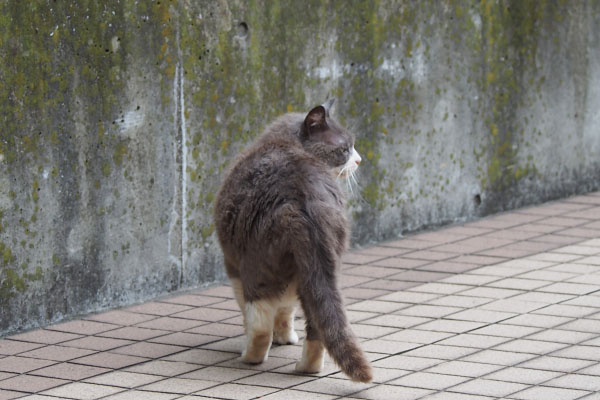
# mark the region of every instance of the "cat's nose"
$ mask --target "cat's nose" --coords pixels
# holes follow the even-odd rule
[[[359,165],[361,162],[361,161],[362,160],[358,159],[354,161],[357,163],[355,164]]]

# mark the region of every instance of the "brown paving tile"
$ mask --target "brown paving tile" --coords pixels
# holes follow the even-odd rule
[[[232,383],[225,384],[201,391],[197,394],[210,397],[216,397],[224,399],[241,400],[251,399],[264,396],[277,391],[279,389],[258,386],[234,384]]]
[[[9,340],[0,339],[0,355],[15,355],[24,352],[32,350],[44,346],[41,344]]]
[[[207,306],[205,307],[211,308],[227,310],[234,311],[240,311],[239,305],[236,300],[231,299],[229,300],[224,300]]]
[[[518,226],[517,228],[502,230],[493,231],[481,237],[487,237],[503,239],[516,240],[527,240],[539,236],[540,234],[536,232],[526,231],[519,230]]]
[[[405,253],[413,251],[412,249],[403,249],[391,247],[376,246],[368,247],[357,251],[357,253],[361,254],[378,256],[383,257],[399,256]]]
[[[146,321],[156,318],[156,316],[149,315],[118,310],[114,310],[86,317],[87,320],[95,321],[124,326],[134,325]]]
[[[223,299],[213,297],[185,294],[187,295],[182,295],[159,300],[164,303],[178,304],[195,307],[205,306],[219,302],[223,301]]]
[[[84,335],[92,335],[114,329],[121,327],[118,325],[110,324],[92,321],[80,320],[75,320],[67,322],[53,325],[47,327],[47,329],[57,331],[66,332]]]
[[[429,241],[437,243],[448,243],[464,239],[472,235],[461,235],[452,231],[452,228],[447,228],[445,229],[441,229],[437,231],[432,231],[424,233],[420,233],[415,236],[418,240],[422,240]]]
[[[35,375],[56,378],[66,379],[76,381],[98,375],[110,371],[110,369],[70,363],[61,363],[33,371],[29,374]]]
[[[95,353],[94,351],[90,350],[80,349],[69,347],[51,345],[44,347],[40,348],[20,354],[21,356],[26,357],[49,360],[56,361],[65,361]]]
[[[160,358],[172,354],[186,350],[186,347],[177,346],[157,343],[140,342],[129,345],[113,350],[113,353],[150,358]]]
[[[2,381],[0,381],[0,389],[20,391],[30,393],[36,393],[68,383],[69,381],[66,380],[35,376],[22,374]]]
[[[240,354],[202,349],[191,349],[165,358],[166,361],[177,361],[195,364],[212,365],[228,360],[239,357]]]
[[[193,319],[177,318],[168,316],[166,317],[161,317],[145,322],[136,325],[137,328],[145,328],[153,330],[157,332],[163,332],[170,333],[173,331],[180,331],[189,329],[205,324],[206,322]],[[204,309],[200,308],[197,310],[210,310],[212,309]],[[217,310],[212,310],[214,312]]]
[[[133,343],[132,341],[119,339],[99,337],[95,336],[89,336],[69,341],[61,343],[61,346],[64,346],[91,350],[104,351],[109,350],[126,345]]]
[[[17,356],[9,356],[2,359],[0,365],[0,371],[6,372],[19,373],[24,373],[45,367],[56,363],[53,361],[36,359]]]
[[[180,361],[158,360],[153,360],[127,368],[126,371],[135,373],[155,375],[167,377],[172,377],[193,371],[200,368],[200,365]]]
[[[143,362],[148,359],[134,356],[105,352],[95,354],[77,359],[72,361],[74,363],[93,366],[116,369],[122,368]]]
[[[553,225],[549,225],[541,223],[534,223],[530,224],[526,224],[519,227],[520,230],[525,231],[536,232],[542,234],[546,233],[550,233],[562,230],[564,227]]]
[[[548,225],[552,225],[564,227],[572,227],[580,225],[589,222],[585,219],[573,218],[563,216],[558,217],[551,217],[543,219],[541,223]]]
[[[156,315],[161,316],[165,316],[184,311],[191,309],[192,307],[184,305],[177,304],[173,304],[161,302],[149,302],[126,308],[125,311],[137,313]]]
[[[201,289],[195,292],[191,292],[191,294],[197,294],[203,296],[208,296],[228,298],[234,298],[233,293],[231,287],[226,285],[222,285],[206,289]]]
[[[218,336],[205,335],[199,334],[180,332],[174,333],[149,340],[150,342],[174,345],[179,346],[192,347],[196,347],[222,339],[222,337]]]
[[[55,344],[66,341],[76,339],[81,337],[81,335],[74,334],[63,332],[58,332],[49,330],[40,329],[8,337],[6,339],[45,344]]]
[[[219,323],[209,323],[187,330],[186,332],[197,334],[212,336],[233,337],[238,336],[244,334],[244,329],[242,326]]]
[[[546,235],[538,236],[530,239],[530,241],[535,242],[540,242],[560,244],[563,245],[576,243],[582,241],[581,237],[576,237],[558,234],[548,234]]]
[[[121,388],[77,382],[73,382],[63,386],[48,390],[43,393],[52,396],[67,398],[72,398],[86,400],[92,400],[97,399],[123,391],[123,389]]]
[[[239,312],[236,312],[224,310],[220,310],[205,308],[195,308],[190,310],[177,313],[172,315],[172,317],[177,318],[181,318],[197,320],[205,321],[210,322],[216,322],[233,317],[240,315]]]
[[[431,247],[436,244],[429,241],[424,240],[420,240],[416,237],[411,237],[403,239],[400,240],[380,243],[379,245],[385,247],[396,247],[408,249],[423,249]]]
[[[341,288],[353,287],[358,285],[367,283],[372,281],[374,279],[371,277],[360,276],[343,274],[338,278],[338,283]]]
[[[136,341],[145,340],[171,333],[171,332],[164,330],[144,328],[142,327],[128,327],[130,326],[98,334],[98,336],[117,339],[131,340]]]
[[[116,386],[126,388],[134,388],[161,380],[164,377],[160,376],[122,371],[115,371],[107,373],[92,378],[86,379],[86,383],[98,384],[101,385]]]

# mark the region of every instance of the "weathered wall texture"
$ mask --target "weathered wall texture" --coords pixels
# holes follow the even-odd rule
[[[173,290],[224,278],[210,215],[220,176],[230,159],[274,117],[288,110],[302,111],[333,96],[338,97],[336,116],[357,134],[357,148],[362,155],[359,194],[351,200],[356,245],[391,237],[405,231],[454,221],[600,187],[600,2],[527,0],[369,1],[252,1],[130,0],[0,1],[0,334],[119,304],[127,304]]]

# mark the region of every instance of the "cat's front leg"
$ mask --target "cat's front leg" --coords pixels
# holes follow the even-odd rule
[[[273,338],[273,328],[276,311],[276,307],[268,300],[259,300],[251,302],[246,302],[245,306],[247,342],[246,348],[242,354],[243,361],[252,364],[258,364],[267,360],[269,351]]]
[[[295,307],[291,306],[287,307],[280,307],[277,311],[275,318],[273,337],[273,343],[285,345],[286,344],[294,344],[298,342],[298,336],[294,329],[294,323]]]

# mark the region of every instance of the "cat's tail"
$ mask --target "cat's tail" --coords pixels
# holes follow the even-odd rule
[[[337,257],[334,252],[332,243],[315,231],[314,226],[306,243],[306,247],[295,254],[295,259],[298,265],[299,294],[303,306],[307,312],[306,317],[317,331],[327,351],[343,372],[354,381],[366,383],[372,381],[372,369],[363,352],[358,345],[356,338],[350,329],[344,309],[341,295],[336,283]]]

